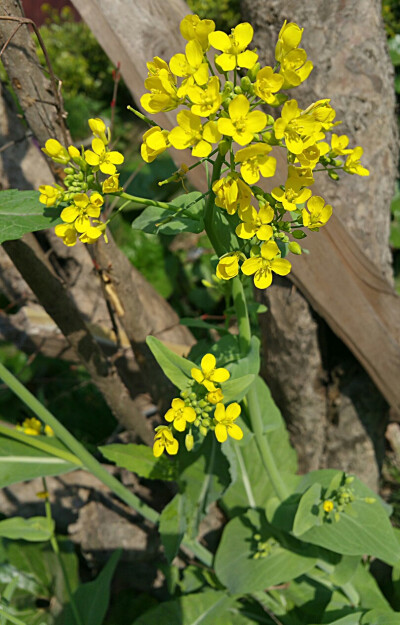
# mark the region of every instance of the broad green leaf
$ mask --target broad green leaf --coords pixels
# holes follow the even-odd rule
[[[375,610],[371,610],[364,615],[360,621],[361,625],[400,625],[400,614],[392,611]]]
[[[321,484],[315,483],[307,489],[302,496],[298,505],[293,525],[293,533],[296,537],[302,534],[317,524],[320,510],[319,505],[321,501]]]
[[[112,555],[100,573],[94,581],[83,584],[79,586],[74,594],[75,603],[84,625],[101,625],[105,617],[107,611],[110,598],[110,587],[114,573],[122,552],[119,548]],[[56,625],[78,625],[69,604],[68,604],[56,620]]]
[[[224,394],[224,403],[228,403],[232,401],[241,401],[258,375],[260,364],[260,343],[258,338],[253,336],[251,342],[249,353],[245,357],[241,357],[237,337],[230,337],[236,340],[238,352],[237,356],[233,357],[233,361],[228,364],[224,365],[231,372],[231,378],[220,386]],[[217,344],[217,346],[224,341],[227,337],[223,337]]]
[[[366,609],[390,610],[390,606],[387,600],[383,594],[376,580],[372,574],[368,569],[363,562],[360,562],[351,580],[351,584],[359,596],[359,605]]]
[[[336,565],[334,570],[330,577],[333,583],[339,586],[342,586],[348,583],[352,579],[356,572],[358,568],[360,561],[360,556],[342,556],[340,562]]]
[[[42,517],[38,516],[27,519],[20,517],[15,517],[1,521],[0,522],[0,537],[6,538],[12,540],[17,540],[21,539],[34,542],[46,541],[50,539],[54,531],[54,521],[50,520],[46,517]]]
[[[245,514],[230,521],[225,528],[217,552],[215,562],[215,570],[219,580],[226,586],[231,594],[244,594],[265,589],[271,586],[284,583],[295,578],[313,568],[317,562],[316,551],[297,541],[289,536],[285,536],[270,526],[260,512],[255,510],[250,510]]]
[[[78,466],[16,440],[0,437],[0,489],[17,482],[25,481],[40,477],[59,475],[76,469]]]
[[[144,478],[153,479],[171,480],[176,479],[174,466],[165,455],[155,459],[151,448],[145,445],[127,444],[110,444],[99,448],[104,457],[113,462],[118,466],[129,470]]]
[[[235,603],[235,599],[223,591],[207,590],[203,592],[187,595],[174,600],[165,602],[147,612],[134,621],[133,625],[180,625],[231,625],[230,609]]]
[[[171,381],[176,386],[181,390],[187,389],[191,379],[191,368],[196,367],[195,363],[176,354],[170,350],[159,340],[152,336],[148,336],[146,342],[158,363],[166,375]]]
[[[193,192],[175,198],[170,204],[170,209],[161,208],[156,206],[148,206],[132,223],[132,228],[152,234],[161,233],[167,235],[175,235],[184,232],[201,233],[204,229],[203,216],[204,204],[204,200],[195,201],[201,197],[200,192]],[[183,207],[185,210],[176,215]]]
[[[58,209],[45,206],[39,202],[39,191],[21,191],[13,190],[0,191],[0,243],[21,238],[24,234],[48,228],[62,222],[59,216],[60,211]]]
[[[333,621],[325,621],[326,625],[360,625],[361,621],[360,620],[364,612],[358,611],[354,613],[353,613]],[[315,625],[319,625],[317,624],[312,624]]]
[[[221,384],[221,389],[224,396],[223,403],[226,404],[233,402],[240,402],[247,393],[254,381],[256,376],[252,374],[248,374],[243,376],[239,378],[231,378],[225,382]]]
[[[394,564],[400,560],[400,546],[397,540],[385,510],[379,501],[378,496],[361,482],[358,478],[354,478],[351,487],[354,493],[355,499],[352,503],[347,505],[344,511],[340,512],[340,518],[337,522],[332,514],[322,524],[313,528],[298,536],[302,540],[345,555],[371,555],[377,557],[390,564]],[[373,503],[366,503],[365,498],[375,501]]]
[[[184,496],[178,493],[163,510],[160,517],[159,530],[167,561],[171,563],[178,552],[180,545],[186,530],[187,525],[185,512],[186,500]]]
[[[263,424],[263,432],[269,432],[283,426],[284,424],[280,411],[276,405],[271,395],[271,393],[265,381],[259,376],[257,376],[254,383],[255,385],[258,401],[261,409]],[[295,457],[295,452],[293,452],[291,456]]]

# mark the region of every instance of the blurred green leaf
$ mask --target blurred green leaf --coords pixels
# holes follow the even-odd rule
[[[20,517],[15,517],[1,521],[0,522],[0,537],[15,540],[22,539],[28,541],[37,542],[50,540],[51,537],[54,531],[54,521],[50,520],[46,517],[38,517],[40,516],[27,519]]]
[[[155,457],[151,448],[145,445],[129,444],[110,444],[99,448],[104,457],[113,462],[118,466],[129,470],[144,478],[153,479],[171,480],[176,479],[174,466],[165,455],[158,458]]]
[[[185,510],[186,504],[186,498],[182,495],[179,492],[167,505],[163,510],[160,518],[159,529],[162,545],[163,543],[165,556],[169,565],[177,554],[187,526]]]
[[[46,207],[39,202],[39,191],[21,191],[13,189],[14,190],[0,191],[0,243],[21,238],[26,233],[42,230],[61,223],[58,209]]]

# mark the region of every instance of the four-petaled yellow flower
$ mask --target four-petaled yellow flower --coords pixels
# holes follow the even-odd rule
[[[246,145],[252,141],[255,133],[261,132],[265,128],[267,121],[266,115],[261,111],[255,111],[249,112],[250,107],[250,103],[245,95],[240,94],[231,101],[228,108],[229,112],[229,118],[225,117],[221,117],[218,121],[218,129],[222,134],[233,137],[231,138],[242,146]]]
[[[55,226],[55,232],[56,236],[60,237],[65,245],[71,247],[75,245],[77,241],[78,234],[73,224],[66,223],[62,223]]]
[[[319,196],[312,196],[307,203],[307,211],[304,207],[302,211],[303,225],[309,229],[317,231],[328,221],[332,214],[332,205],[325,205],[325,202],[323,198]]]
[[[107,151],[105,146],[102,140],[98,138],[94,138],[92,141],[92,150],[85,150],[85,159],[88,164],[94,167],[98,167],[102,173],[112,175],[116,173],[116,165],[122,164],[124,162],[124,158],[122,154],[116,151]]]
[[[243,209],[249,206],[251,201],[252,193],[251,189],[240,179],[238,174],[235,172],[229,174],[225,177],[215,182],[212,188],[216,196],[215,202],[216,206],[226,209],[228,214],[233,215],[237,210],[239,208]]]
[[[182,432],[185,430],[187,422],[192,423],[194,422],[197,416],[195,411],[193,407],[187,406],[183,400],[179,398],[172,399],[171,408],[167,412],[164,417],[167,422],[173,422],[173,427],[178,431]]]
[[[158,70],[158,74],[149,76],[145,81],[145,86],[150,92],[143,95],[140,101],[143,108],[148,112],[153,114],[163,111],[167,111],[175,109],[181,102],[177,94],[177,89],[174,78],[168,69],[163,68]]]
[[[216,112],[220,106],[222,100],[220,92],[220,82],[218,77],[214,76],[209,81],[206,88],[204,89],[196,85],[188,89],[188,96],[192,103],[191,109],[192,113],[201,117],[208,117]]]
[[[234,252],[224,255],[219,261],[216,270],[216,275],[219,279],[228,280],[238,275],[239,269],[239,258],[241,258],[241,253]]]
[[[100,221],[101,220],[93,219],[91,226],[89,226],[85,232],[80,235],[80,241],[84,243],[91,244],[95,243],[103,234],[106,243],[108,242],[108,238],[106,232],[106,224]]]
[[[352,174],[356,174],[362,176],[369,176],[369,170],[361,165],[360,160],[363,153],[363,148],[358,146],[351,151],[347,158],[343,169],[348,173]]]
[[[222,383],[229,379],[230,375],[229,371],[224,368],[216,368],[216,359],[214,355],[210,353],[204,355],[201,361],[201,369],[195,368],[191,368],[191,375],[195,381],[205,386],[208,391],[212,391],[216,390],[215,383]]]
[[[347,147],[349,143],[349,138],[346,134],[338,136],[333,132],[331,139],[331,155],[333,156],[350,154],[353,150]]]
[[[271,191],[271,195],[282,204],[285,210],[290,211],[294,211],[297,209],[297,205],[301,205],[309,199],[312,194],[311,190],[303,187],[303,182],[300,180],[290,178],[286,181],[284,191],[280,187],[276,187]]]
[[[42,426],[41,421],[34,417],[30,417],[32,418],[27,418],[23,421],[22,425],[17,425],[16,430],[32,436],[36,436],[41,434]]]
[[[175,55],[171,58],[169,66],[172,73],[179,77],[187,78],[192,77],[196,84],[201,86],[206,84],[208,80],[208,64],[204,60],[203,50],[201,44],[195,40],[190,40],[186,46],[185,50],[185,54],[180,53]]]
[[[89,126],[94,136],[102,140],[105,145],[109,144],[110,138],[110,129],[106,127],[105,123],[99,118],[93,118],[88,120]]]
[[[141,146],[141,156],[145,162],[150,163],[154,161],[156,157],[167,149],[170,145],[168,137],[169,133],[165,130],[161,130],[161,127],[155,126],[146,131],[143,136],[143,142]]]
[[[170,427],[166,426],[158,426],[155,430],[156,432],[154,440],[153,449],[153,453],[155,457],[160,457],[165,450],[168,454],[172,455],[176,455],[178,451],[179,447],[179,443],[174,437]]]
[[[119,178],[120,174],[113,174],[113,175],[107,178],[102,184],[102,190],[104,194],[109,194],[118,192],[122,190],[122,187],[120,187],[119,182]]]
[[[313,69],[313,65],[311,61],[307,60],[307,53],[302,49],[291,50],[282,60],[279,74],[283,79],[282,89],[287,89],[298,86],[307,79]]]
[[[307,169],[314,169],[317,164],[318,164],[320,157],[328,153],[330,149],[328,144],[325,142],[318,142],[320,143],[313,144],[306,148],[301,153],[297,155],[298,160],[303,167]]]
[[[201,20],[198,15],[188,15],[180,22],[180,31],[184,39],[188,41],[195,40],[199,42],[204,52],[208,50],[210,45],[209,40],[209,34],[215,30],[215,24],[213,20],[207,19]]]
[[[275,135],[278,140],[285,138],[287,149],[294,154],[299,154],[310,145],[323,138],[324,134],[321,134],[322,122],[316,118],[315,111],[310,111],[308,115],[298,107],[297,101],[293,99],[285,103],[282,108],[281,117],[276,120],[274,124]]]
[[[102,196],[98,193],[93,193],[89,198],[87,194],[83,193],[79,193],[74,195],[73,204],[63,209],[60,216],[63,221],[69,224],[73,224],[78,233],[83,233],[91,227],[91,225],[89,217],[99,218],[102,205],[104,201]],[[65,236],[65,234],[61,235],[61,228],[59,236]]]
[[[39,201],[46,206],[50,207],[55,205],[62,195],[62,191],[50,185],[40,185],[39,188],[40,195],[39,197]]]
[[[216,404],[220,402],[222,402],[224,397],[221,389],[217,388],[216,390],[208,392],[206,396],[207,400],[212,404]]]
[[[273,230],[270,224],[274,217],[274,211],[268,202],[260,206],[258,213],[252,205],[243,210],[239,209],[238,215],[242,221],[236,228],[236,232],[237,236],[243,239],[250,239],[255,235],[260,241],[267,241],[273,236]]]
[[[262,289],[268,288],[272,282],[272,271],[282,276],[287,275],[291,269],[291,264],[288,260],[280,258],[278,245],[273,241],[269,241],[261,245],[261,255],[247,259],[243,264],[241,268],[242,272],[246,275],[254,275],[254,283],[257,288]]]
[[[209,34],[209,42],[214,48],[223,52],[223,54],[217,56],[215,60],[218,66],[225,72],[233,70],[238,67],[250,69],[254,66],[259,56],[254,52],[246,49],[252,40],[254,32],[252,26],[248,23],[241,23],[235,27],[229,35],[222,31],[216,31]]]
[[[222,136],[218,130],[216,122],[210,121],[203,126],[199,117],[190,111],[180,111],[177,115],[177,121],[179,126],[172,129],[169,134],[168,138],[172,146],[178,149],[185,149],[193,145],[192,153],[194,157],[207,157],[212,150],[212,143],[216,143],[221,140]]]
[[[257,74],[256,80],[254,84],[254,90],[258,97],[271,105],[276,103],[276,94],[282,87],[284,79],[281,75],[274,73],[271,67],[268,66],[261,69]]]
[[[54,139],[48,139],[45,144],[45,148],[42,148],[42,151],[54,161],[63,164],[67,164],[70,160],[70,156],[67,149],[63,146],[61,144],[58,140]]]
[[[278,62],[281,62],[284,57],[292,50],[298,47],[301,41],[303,30],[297,24],[293,23],[287,23],[286,19],[279,33],[278,38],[275,50],[275,57]]]
[[[239,416],[241,412],[241,408],[239,404],[235,402],[226,407],[221,403],[217,403],[214,414],[214,419],[216,424],[215,429],[215,434],[218,442],[222,443],[226,441],[228,437],[228,435],[235,440],[241,440],[243,437],[243,432],[240,427],[236,424],[234,422]]]
[[[274,176],[276,169],[276,159],[268,155],[272,148],[270,146],[263,143],[259,143],[237,151],[235,155],[235,162],[240,164],[240,172],[244,180],[249,184],[254,184],[258,182],[260,175],[264,177],[270,177]]]

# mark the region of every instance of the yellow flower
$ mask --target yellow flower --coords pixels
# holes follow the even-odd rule
[[[323,509],[326,513],[330,513],[334,508],[334,503],[333,501],[328,499],[323,502]]]
[[[222,402],[224,397],[221,389],[217,388],[216,390],[208,392],[206,396],[207,400],[212,404],[216,404],[220,402]]]
[[[171,430],[168,426],[159,426],[156,428],[156,432],[154,440],[153,451],[154,456],[157,457],[161,456],[165,449],[169,455],[176,455],[179,448],[179,442],[175,439]]]
[[[42,148],[42,151],[54,161],[60,163],[65,164],[70,161],[70,157],[68,152],[66,148],[60,144],[59,140],[52,139],[48,139],[45,144],[45,148]]]
[[[336,115],[336,112],[329,103],[330,103],[330,99],[322,99],[313,103],[303,111],[302,116],[315,122],[320,124],[320,129],[324,130],[328,130],[341,122],[333,122]]]
[[[163,152],[169,147],[168,132],[167,130],[163,130],[159,127],[155,126],[146,131],[143,136],[143,142],[141,146],[141,156],[145,162],[150,163],[154,161],[157,156]]]
[[[148,69],[148,77],[157,76],[159,75],[161,69],[162,70],[166,70],[168,74],[170,71],[168,64],[168,63],[161,58],[157,56],[153,57],[153,61],[151,62],[146,63],[146,65]],[[173,79],[171,75],[172,81]]]
[[[282,88],[286,89],[298,86],[307,79],[313,69],[313,65],[311,61],[307,60],[307,53],[302,49],[291,50],[282,60],[279,73],[283,80],[283,84]]]
[[[294,165],[289,165],[288,172],[288,178],[295,180],[302,183],[301,187],[302,186],[311,186],[314,182],[313,173],[311,168],[303,167],[298,167]]]
[[[209,47],[209,34],[215,30],[215,23],[211,20],[207,19],[201,20],[198,15],[188,15],[180,22],[180,31],[184,39],[188,41],[194,40],[199,42],[204,52],[207,51]]]
[[[188,89],[188,95],[192,103],[191,109],[192,113],[201,117],[207,117],[215,113],[221,105],[220,82],[218,77],[213,76],[209,81],[207,87],[204,89],[198,86],[193,86]]]
[[[293,23],[287,23],[286,19],[283,25],[278,36],[278,39],[275,50],[275,57],[278,62],[281,62],[284,57],[292,50],[298,47],[301,41],[303,30],[297,24]]]
[[[204,355],[201,361],[201,370],[197,368],[191,368],[191,375],[195,381],[205,386],[208,391],[212,391],[217,390],[214,383],[222,383],[229,379],[230,375],[229,371],[224,368],[216,368],[216,360],[215,356],[210,353]]]
[[[181,101],[177,94],[177,88],[173,77],[169,70],[168,69],[161,68],[156,75],[149,76],[145,81],[145,86],[150,92],[143,95],[140,101],[143,108],[148,112],[154,114],[163,111],[167,111],[175,109],[181,102]]]
[[[113,174],[113,175],[107,178],[102,184],[102,192],[105,194],[109,194],[118,192],[122,190],[122,187],[120,187],[119,182],[119,178],[120,174]]]
[[[225,117],[221,117],[218,121],[218,129],[222,134],[230,136],[238,143],[243,146],[251,142],[254,138],[254,134],[260,132],[265,128],[267,121],[266,115],[261,111],[257,111],[249,112],[250,107],[250,103],[245,95],[240,94],[231,101],[228,108],[229,112],[229,118]]]
[[[263,143],[259,143],[237,151],[235,155],[235,162],[240,163],[240,172],[244,180],[249,184],[254,184],[260,179],[260,174],[264,177],[269,177],[274,176],[276,168],[276,158],[268,156],[268,155],[272,148],[272,147]]]
[[[271,191],[271,195],[277,200],[282,203],[285,210],[294,211],[297,209],[297,205],[301,205],[310,198],[312,194],[311,190],[303,187],[303,181],[289,178],[285,184],[285,188],[283,191],[280,187],[276,187]]]
[[[94,167],[99,168],[102,173],[112,175],[116,173],[116,165],[122,164],[124,162],[124,158],[122,154],[116,151],[106,151],[106,148],[102,140],[98,138],[94,138],[92,141],[92,150],[85,150],[85,159],[88,164]]]
[[[254,90],[257,96],[269,104],[273,105],[276,101],[275,93],[279,91],[283,85],[284,79],[281,75],[274,73],[271,67],[267,66],[258,71],[254,86]]]
[[[274,124],[275,135],[278,140],[284,138],[289,151],[296,155],[301,153],[305,148],[314,143],[317,139],[322,138],[317,134],[321,131],[322,124],[311,115],[305,115],[303,111],[298,107],[297,101],[295,99],[285,102],[282,108],[281,117],[276,120]]]
[[[193,77],[194,81],[201,86],[207,83],[209,74],[208,65],[204,60],[203,50],[201,44],[195,40],[190,40],[186,46],[185,50],[185,54],[175,54],[171,59],[169,65],[172,73],[183,78]]]
[[[231,437],[235,440],[241,440],[243,437],[243,433],[240,427],[236,424],[234,422],[239,416],[241,412],[241,408],[239,404],[235,402],[226,407],[221,403],[217,403],[214,415],[215,423],[216,421],[215,434],[218,442],[222,443],[226,441],[229,435]]]
[[[198,116],[189,111],[180,111],[177,115],[177,121],[179,126],[172,129],[169,134],[169,140],[172,146],[178,149],[185,149],[193,145],[192,153],[194,157],[207,157],[212,150],[212,143],[216,143],[221,140],[222,136],[218,130],[216,122],[210,121],[203,126]]]
[[[45,425],[44,428],[44,432],[46,436],[52,437],[54,436],[54,432],[50,425]]]
[[[61,190],[54,187],[50,185],[42,185],[38,187],[40,192],[39,201],[49,207],[53,206],[56,204],[63,194]]]
[[[291,263],[285,259],[280,258],[279,253],[279,249],[277,245],[274,241],[269,241],[261,245],[261,256],[253,257],[246,260],[241,267],[242,271],[245,275],[250,275],[254,274],[254,283],[257,288],[262,289],[268,288],[272,282],[272,271],[283,276],[288,274],[291,269]]]
[[[306,209],[302,209],[303,225],[311,230],[317,231],[328,221],[332,214],[332,205],[325,205],[325,202],[323,198],[319,196],[313,196],[308,201],[307,206],[308,212]]]
[[[197,419],[197,415],[193,407],[187,406],[183,400],[179,398],[176,398],[172,400],[171,408],[167,412],[164,417],[166,421],[173,422],[173,427],[178,431],[182,432],[185,430],[187,422],[192,423]]]
[[[339,136],[333,133],[331,139],[331,155],[333,156],[350,154],[353,150],[347,147],[349,143],[349,138],[347,135],[343,135]]]
[[[32,418],[28,418],[23,421],[22,425],[17,425],[16,430],[20,431],[28,435],[36,436],[41,434],[42,424],[37,418],[33,417]]]
[[[252,205],[243,210],[239,209],[238,215],[243,222],[236,227],[236,232],[237,236],[243,239],[251,239],[255,234],[260,241],[267,241],[273,236],[273,228],[269,225],[274,217],[274,211],[268,202],[263,205],[261,205],[258,212]]]
[[[62,238],[64,244],[68,246],[74,246],[76,243],[78,234],[73,224],[66,223],[55,226],[55,233],[58,237]]]
[[[73,204],[63,209],[60,216],[62,220],[68,224],[74,223],[74,226],[78,233],[85,233],[91,226],[89,217],[98,218],[100,214],[102,205],[104,201],[102,196],[98,193],[94,193],[89,197],[84,193],[80,193],[74,195]],[[65,236],[61,235],[61,230],[59,236]]]
[[[72,160],[81,167],[85,162],[81,155],[81,152],[74,146],[72,145],[68,147],[68,152]]]
[[[360,159],[363,153],[363,147],[355,147],[352,151],[348,156],[346,162],[344,166],[344,171],[351,174],[356,174],[362,176],[369,176],[369,170],[362,166],[360,162]]]
[[[89,244],[94,244],[103,234],[106,244],[108,241],[106,230],[106,224],[100,221],[101,220],[94,219],[91,224],[83,234],[81,234],[79,238],[81,242]]]
[[[241,23],[233,29],[229,37],[224,31],[216,31],[209,34],[209,42],[214,48],[223,52],[223,54],[217,56],[215,60],[219,67],[225,72],[233,70],[238,67],[250,69],[254,66],[259,56],[254,52],[246,49],[252,40],[254,32],[252,26],[248,23]]]
[[[102,142],[106,145],[110,142],[110,129],[106,127],[105,123],[99,118],[93,118],[88,120],[89,126],[94,136],[102,140]]]
[[[313,144],[303,150],[297,157],[302,166],[307,169],[313,169],[318,164],[320,157],[328,153],[330,149],[328,144],[325,142],[320,142],[316,144]]]
[[[216,206],[226,209],[229,215],[234,214],[238,208],[244,209],[250,205],[252,194],[251,189],[240,179],[238,174],[235,172],[229,174],[225,177],[215,182],[212,188],[216,196],[215,202]]]
[[[238,275],[239,269],[239,258],[241,258],[240,253],[236,252],[231,252],[233,253],[227,254],[220,259],[216,269],[216,275],[219,279],[228,280]]]

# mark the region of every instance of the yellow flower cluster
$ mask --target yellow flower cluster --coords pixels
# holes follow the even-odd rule
[[[64,223],[55,226],[55,234],[60,237],[66,246],[74,246],[78,239],[84,243],[94,243],[103,235],[106,241],[106,224],[99,219],[104,202],[103,194],[115,193],[121,190],[116,165],[122,164],[124,160],[123,155],[116,151],[109,151],[110,131],[100,118],[89,119],[89,126],[94,136],[91,144],[92,150],[79,150],[74,146],[64,147],[56,139],[49,139],[41,150],[55,162],[64,165],[64,181],[65,189],[58,185],[40,185],[39,190],[40,194],[39,201],[49,207],[64,205],[60,216]],[[101,174],[107,175],[107,179],[101,178]]]
[[[39,435],[43,433],[47,436],[54,436],[53,430],[50,426],[46,425],[43,426],[42,422],[34,417],[26,418],[21,425],[16,425],[16,430],[24,433],[31,436],[35,436]]]
[[[326,224],[332,213],[332,208],[322,197],[314,196],[309,188],[314,182],[314,172],[326,171],[332,179],[338,179],[337,171],[364,176],[370,172],[361,165],[362,147],[348,148],[349,137],[333,134],[329,144],[325,134],[338,124],[335,120],[336,114],[328,99],[319,100],[303,110],[282,91],[296,87],[306,80],[314,66],[300,46],[303,30],[297,24],[284,22],[275,49],[276,67],[260,67],[257,53],[249,48],[253,37],[253,27],[247,23],[238,24],[229,35],[216,30],[213,20],[202,20],[195,14],[182,19],[180,30],[187,42],[184,53],[175,54],[168,63],[157,56],[147,64],[149,73],[144,85],[148,91],[141,97],[141,105],[150,114],[184,107],[176,115],[177,126],[168,132],[157,126],[144,133],[141,153],[144,160],[149,163],[171,146],[177,149],[191,149],[194,156],[210,161],[218,143],[221,156],[225,155],[226,174],[214,183],[215,205],[230,215],[238,214],[240,224],[234,226],[239,245],[238,250],[227,249],[219,260],[216,273],[221,280],[230,280],[241,271],[246,275],[253,275],[255,287],[266,288],[271,284],[273,272],[284,276],[291,271],[291,263],[283,257],[289,252],[301,254],[302,250],[297,240],[306,237],[304,230],[317,231]],[[274,147],[287,150],[288,174],[285,184],[275,188],[268,194],[255,186],[261,179],[275,176],[276,160],[271,153]],[[264,103],[277,107],[283,104],[280,116],[276,119],[255,108]],[[207,56],[211,48],[217,51],[212,64]],[[233,152],[232,143],[238,144],[241,148]]]
[[[163,425],[157,427],[153,447],[154,457],[160,457],[164,451],[171,455],[177,454],[179,447],[179,442],[174,436],[173,429],[180,433],[185,431],[189,423],[189,430],[185,437],[185,445],[188,451],[192,450],[195,442],[192,427],[196,428],[195,435],[205,436],[210,429],[214,431],[217,439],[221,443],[226,441],[229,436],[236,440],[240,440],[243,436],[242,430],[235,422],[241,411],[240,405],[236,402],[229,404],[226,408],[223,402],[224,397],[219,384],[226,382],[230,376],[229,371],[223,367],[217,368],[215,355],[208,353],[201,360],[200,368],[191,368],[191,390],[181,392],[181,398],[174,398],[169,409],[164,417],[171,426]]]

